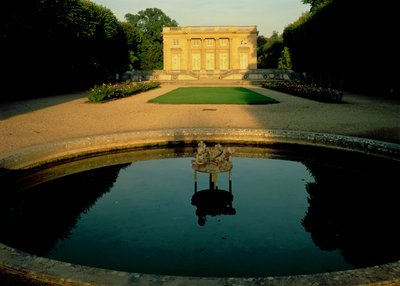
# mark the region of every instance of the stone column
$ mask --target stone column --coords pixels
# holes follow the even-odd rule
[[[214,69],[216,70],[220,70],[220,62],[218,50],[219,50],[217,46],[219,46],[219,38],[214,38],[215,47],[214,48],[214,62],[215,60],[214,65]]]
[[[205,39],[203,36],[201,39],[200,37],[201,43],[201,67],[200,65],[201,70],[205,70],[206,66],[206,54],[205,49],[206,51],[204,44],[205,46]]]
[[[192,64],[192,51],[191,42],[191,38],[187,38],[187,70],[191,70],[193,69]]]
[[[232,45],[233,41],[233,39],[231,36],[229,39],[229,69],[232,70],[233,68],[233,57],[232,59],[233,51],[233,43]]]

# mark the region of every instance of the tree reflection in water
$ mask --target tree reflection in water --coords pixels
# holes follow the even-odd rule
[[[400,256],[400,235],[398,231],[399,214],[398,209],[398,164],[390,160],[379,160],[368,162],[361,155],[343,159],[339,166],[331,166],[316,164],[305,164],[312,173],[315,179],[315,183],[307,183],[306,187],[309,205],[306,215],[301,222],[307,232],[310,232],[314,243],[322,250],[332,251],[337,249],[341,250],[342,255],[347,262],[356,267],[367,267],[397,261]]]
[[[45,256],[55,247],[56,243],[69,237],[81,215],[89,210],[96,202],[99,198],[110,190],[116,180],[121,169],[130,164],[124,164],[89,170],[47,182],[32,188],[25,192],[9,194],[6,198],[2,197],[0,201],[0,241],[10,246],[36,255]]]

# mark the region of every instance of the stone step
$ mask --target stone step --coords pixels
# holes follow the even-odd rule
[[[198,80],[177,80],[159,81],[163,84],[171,84],[201,86],[223,86],[242,85],[260,85],[262,81],[246,80],[232,80],[210,79],[200,79]]]

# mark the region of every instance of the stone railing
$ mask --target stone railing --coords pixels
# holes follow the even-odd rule
[[[163,28],[163,32],[185,32],[189,33],[198,32],[257,32],[257,26],[183,26],[181,27],[165,27]]]
[[[224,81],[235,80],[242,80],[256,82],[260,82],[272,80],[297,80],[300,78],[298,74],[290,70],[282,69],[234,69],[230,70],[202,70],[198,71],[192,70],[169,70],[131,71],[126,72],[121,78],[122,81],[128,80],[137,81],[144,81],[151,80],[168,82],[169,81],[185,81],[208,80]]]

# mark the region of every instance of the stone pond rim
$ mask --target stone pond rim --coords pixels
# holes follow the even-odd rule
[[[400,162],[400,144],[391,143],[377,140],[333,134],[285,130],[258,129],[194,128],[174,129],[154,130],[85,137],[26,148],[14,151],[0,156],[0,176],[5,176],[15,170],[26,170],[55,165],[113,152],[119,152],[152,147],[171,147],[184,144],[192,144],[199,141],[210,142],[258,145],[273,147],[279,144],[289,145],[294,144],[352,151],[391,159]],[[169,285],[252,285],[256,284],[267,285],[400,285],[400,261],[373,267],[327,273],[304,275],[269,277],[227,278],[169,276],[122,272],[71,264],[32,255],[0,244],[0,271],[29,280],[38,282],[42,281],[57,285]]]

